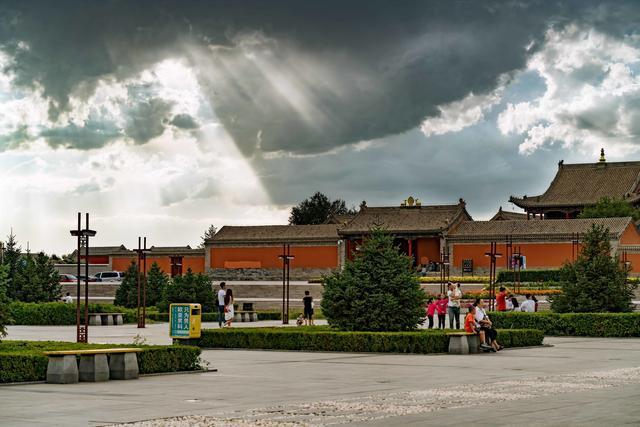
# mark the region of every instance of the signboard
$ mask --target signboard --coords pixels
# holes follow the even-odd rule
[[[190,304],[171,304],[170,311],[170,337],[183,337],[188,338],[190,335],[190,312],[191,308]]]
[[[471,259],[463,259],[462,264],[462,272],[465,273],[473,273],[473,260]]]

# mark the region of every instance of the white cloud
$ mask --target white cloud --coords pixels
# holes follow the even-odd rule
[[[425,119],[421,126],[422,132],[428,137],[432,135],[440,135],[458,132],[483,120],[487,112],[501,101],[506,84],[509,79],[507,75],[502,75],[496,88],[492,91],[488,93],[478,95],[471,93],[461,100],[437,107],[440,112],[438,116]]]
[[[640,51],[637,38],[630,37],[620,40],[607,35],[573,26],[569,26],[561,30],[549,30],[543,48],[530,59],[526,72],[537,73],[546,83],[546,92],[536,99],[514,104],[508,104],[498,117],[497,126],[503,134],[522,134],[526,137],[519,147],[520,153],[529,154],[547,145],[560,144],[564,147],[595,153],[602,146],[610,153],[619,157],[630,151],[639,151],[640,123],[640,78],[634,68],[640,60]]]

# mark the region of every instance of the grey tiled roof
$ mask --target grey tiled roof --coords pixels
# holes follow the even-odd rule
[[[331,241],[337,241],[339,238],[337,231],[338,225],[334,224],[321,224],[319,225],[276,225],[254,226],[223,226],[209,241],[214,243],[233,242],[277,242],[281,243]]]
[[[398,207],[364,207],[352,220],[339,230],[340,235],[367,234],[373,227],[380,227],[391,233],[437,233],[447,231],[454,222],[461,217],[468,220],[472,219],[466,211],[464,201],[456,205],[445,205]]]
[[[522,208],[540,208],[582,206],[595,204],[604,197],[623,199],[634,201],[638,198],[637,190],[640,174],[640,162],[602,162],[604,163],[574,164],[559,164],[558,172],[547,190],[542,195],[518,197],[511,196],[510,201]]]
[[[503,241],[507,236],[511,236],[515,239],[525,239],[530,240],[555,238],[562,239],[571,239],[575,233],[584,234],[590,229],[592,224],[601,225],[609,229],[611,237],[618,239],[632,220],[629,216],[622,218],[565,219],[549,220],[514,220],[492,221],[470,221],[464,222],[454,231],[449,236],[449,240],[453,241],[468,240],[490,240]]]

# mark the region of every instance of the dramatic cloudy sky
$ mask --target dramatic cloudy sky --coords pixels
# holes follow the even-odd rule
[[[363,199],[370,205],[395,205],[411,194],[428,203],[454,203],[462,196],[475,219],[489,218],[500,205],[509,210],[508,196],[541,193],[557,170],[557,161],[574,162],[596,161],[600,147],[606,148],[608,160],[640,159],[640,2],[634,1],[358,1],[62,1],[0,1],[0,234],[7,235],[12,226],[23,245],[60,253],[72,250],[73,242],[68,233],[78,211],[90,211],[98,235],[93,244],[134,244],[137,235],[147,235],[153,245],[196,244],[207,225],[285,223],[290,206],[319,190],[356,206]]]

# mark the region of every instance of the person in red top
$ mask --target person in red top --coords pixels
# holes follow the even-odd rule
[[[468,313],[465,317],[464,324],[464,330],[468,333],[478,333],[480,340],[480,349],[484,351],[490,351],[491,349],[485,342],[485,332],[481,329],[479,324],[476,321],[475,315],[476,307],[470,303]]]
[[[428,328],[431,329],[434,327],[434,316],[436,312],[437,308],[437,302],[432,298],[431,297],[428,301],[427,306],[427,316],[429,323]]]
[[[440,293],[436,302],[436,308],[438,315],[438,328],[445,329],[445,323],[448,301],[448,297]]]
[[[507,311],[506,301],[507,293],[507,289],[503,286],[499,287],[499,292],[496,296],[496,305],[497,311]]]

